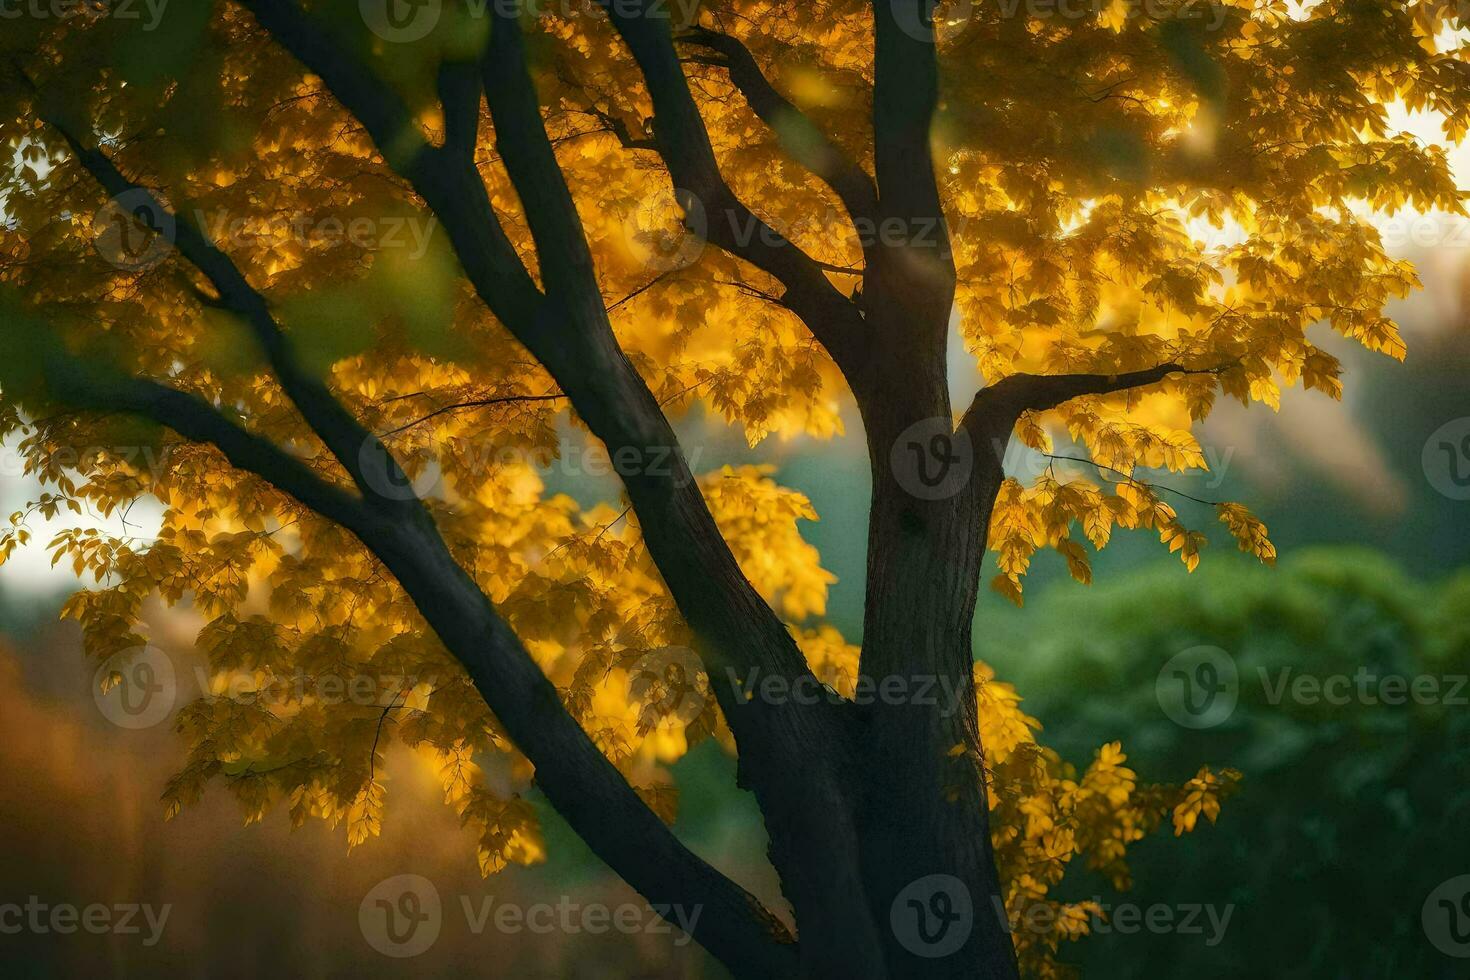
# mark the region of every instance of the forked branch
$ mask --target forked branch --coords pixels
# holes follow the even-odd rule
[[[706,49],[719,56],[705,61],[727,71],[731,82],[758,116],[770,127],[785,152],[823,181],[839,196],[855,224],[872,223],[877,213],[877,192],[871,177],[809,117],[777,91],[761,69],[747,46],[735,36],[696,26],[678,39]]]

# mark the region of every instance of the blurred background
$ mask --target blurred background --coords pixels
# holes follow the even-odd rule
[[[975,653],[1020,690],[1047,743],[1081,766],[1101,743],[1119,739],[1145,780],[1187,780],[1201,763],[1242,769],[1246,781],[1218,820],[1180,841],[1150,838],[1135,847],[1133,902],[1232,907],[1223,938],[1146,929],[1091,937],[1063,952],[1088,977],[1450,977],[1470,974],[1470,938],[1436,936],[1420,916],[1432,891],[1470,869],[1470,689],[1450,690],[1470,669],[1470,228],[1436,221],[1433,234],[1407,234],[1398,252],[1417,260],[1426,289],[1394,308],[1410,350],[1406,364],[1321,339],[1346,365],[1346,402],[1288,390],[1280,413],[1224,402],[1199,433],[1213,472],[1156,481],[1204,499],[1245,501],[1269,526],[1283,559],[1275,569],[1255,565],[1220,536],[1192,577],[1147,534],[1120,534],[1094,562],[1097,586],[1072,584],[1059,556],[1037,558],[1023,610],[983,592]],[[0,568],[0,902],[146,903],[171,910],[155,944],[142,935],[0,934],[7,977],[71,974],[217,976],[277,972],[294,976],[723,977],[697,947],[652,933],[475,930],[462,904],[639,904],[538,801],[548,833],[549,862],[480,879],[471,840],[441,801],[436,779],[409,754],[389,756],[391,796],[381,836],[348,855],[344,834],[314,821],[293,832],[284,811],[244,828],[235,802],[218,790],[165,825],[159,795],[183,752],[167,721],[136,731],[115,726],[99,708],[76,626],[56,616],[74,581],[35,546]],[[778,481],[808,493],[822,519],[804,529],[838,579],[828,617],[852,641],[860,637],[867,478],[858,424],[834,442],[799,440],[746,449],[739,435],[681,419],[685,444],[701,446],[701,468],[750,459],[776,463]],[[755,807],[733,785],[733,764],[709,742],[674,766],[681,792],[680,836],[765,899],[779,901]],[[1161,711],[1154,682],[1171,656],[1199,644],[1227,650],[1239,671],[1239,705],[1224,722],[1202,730],[1177,726]],[[387,959],[370,945],[358,909],[379,881],[408,872],[430,879],[445,908],[438,941],[412,960]],[[1373,675],[1443,679],[1433,704],[1327,703],[1275,697],[1260,677],[1353,675],[1364,668]],[[196,623],[186,609],[158,610],[152,626],[175,663],[188,664]],[[6,514],[37,494],[5,453],[0,502]],[[1119,900],[1106,883],[1076,872],[1058,891],[1059,898]],[[1208,507],[1172,500],[1194,527],[1215,524]],[[594,498],[608,487],[556,487]]]

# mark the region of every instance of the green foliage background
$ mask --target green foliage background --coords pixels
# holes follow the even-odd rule
[[[1175,841],[1146,840],[1133,853],[1136,903],[1235,905],[1224,940],[1211,949],[1199,935],[1109,933],[1080,943],[1075,958],[1086,976],[1432,977],[1453,975],[1451,963],[1428,943],[1419,924],[1422,901],[1442,880],[1470,870],[1470,789],[1463,778],[1470,767],[1470,686],[1470,570],[1436,582],[1416,581],[1381,553],[1334,548],[1299,554],[1268,575],[1240,562],[1216,562],[1182,583],[1171,568],[1154,568],[1087,593],[1053,590],[1031,613],[1049,626],[1041,636],[1010,635],[1002,662],[1045,727],[1046,738],[1066,757],[1083,758],[1100,739],[1120,739],[1137,769],[1164,778],[1189,773],[1200,760],[1238,767],[1247,775],[1243,790],[1227,804],[1216,827]],[[1191,730],[1175,724],[1158,708],[1153,682],[1169,657],[1194,645],[1215,645],[1232,654],[1239,671],[1240,700],[1230,718],[1214,728]],[[1440,690],[1457,693],[1459,704],[1308,704],[1273,696],[1282,677],[1354,675],[1362,668],[1372,677],[1460,677]],[[1103,884],[1081,879],[1072,898],[1087,897]]]

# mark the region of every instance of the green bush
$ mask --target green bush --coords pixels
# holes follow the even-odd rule
[[[1470,961],[1446,956],[1426,938],[1420,914],[1429,893],[1444,880],[1470,872],[1470,690],[1470,572],[1434,585],[1417,582],[1380,554],[1353,549],[1305,552],[1272,571],[1216,558],[1188,580],[1173,567],[1144,570],[1090,590],[1054,587],[1007,625],[995,652],[981,651],[1026,697],[1025,707],[1044,723],[1046,742],[1082,764],[1100,741],[1120,739],[1135,768],[1157,778],[1187,778],[1201,762],[1243,770],[1244,786],[1225,806],[1217,825],[1176,841],[1147,839],[1132,849],[1137,904],[1235,906],[1223,940],[1211,948],[1200,934],[1140,931],[1091,936],[1069,951],[1085,977],[1445,977],[1470,975]],[[1228,652],[1238,673],[1238,705],[1214,727],[1190,729],[1170,721],[1156,694],[1156,682],[1170,657],[1201,644]],[[1080,878],[1064,884],[1060,898],[1108,896],[1103,883]],[[1404,704],[1382,703],[1399,690],[1389,677],[1406,678]],[[1424,676],[1438,679],[1434,697],[1422,680],[1417,701],[1409,684]],[[1334,681],[1315,699],[1306,677]]]

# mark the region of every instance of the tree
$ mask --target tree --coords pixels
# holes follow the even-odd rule
[[[100,584],[68,605],[105,663],[141,643],[132,626],[145,596],[189,600],[210,619],[199,640],[218,671],[248,671],[260,688],[201,700],[180,717],[192,754],[165,796],[172,810],[224,779],[255,818],[284,796],[294,818],[346,819],[350,843],[371,835],[385,798],[374,764],[393,737],[432,752],[489,870],[538,856],[533,811],[505,786],[527,777],[598,855],[652,902],[703,908],[694,936],[737,975],[1015,976],[1019,953],[1044,973],[1059,933],[1010,939],[1004,917],[1043,899],[1077,852],[1124,880],[1123,849],[1171,812],[1178,831],[1213,813],[1234,775],[1205,771],[1183,788],[1140,788],[1114,745],[1080,778],[1035,744],[1012,694],[976,665],[972,626],[986,545],[999,555],[994,588],[1016,601],[1033,554],[1055,549],[1081,581],[1114,527],[1152,529],[1193,569],[1204,541],[1134,469],[1202,467],[1191,429],[1220,393],[1273,404],[1282,382],[1340,395],[1339,364],[1305,335],[1320,320],[1377,351],[1404,356],[1384,303],[1415,284],[1354,207],[1462,208],[1442,150],[1391,131],[1385,101],[1442,112],[1447,139],[1464,136],[1470,77],[1453,49],[1454,3],[1324,2],[1295,15],[1282,3],[934,7],[923,0],[817,5],[616,0],[523,18],[513,5],[251,2],[195,6],[146,23],[110,7],[7,27],[7,297],[3,430],[22,431],[30,464],[54,488],[35,507],[113,512],[146,495],[165,506],[156,542],[76,529],[51,545]],[[695,476],[668,417],[697,403],[749,436],[832,433],[850,396],[861,418],[873,475],[862,647],[803,621],[822,612],[828,577],[796,528],[810,506],[757,468]],[[799,936],[667,830],[671,795],[650,759],[712,734],[738,750],[740,784],[756,795]],[[534,461],[555,452],[563,413],[606,450],[628,499],[626,511],[545,495]],[[369,711],[331,710],[314,697],[268,696],[292,675],[361,671],[405,679]],[[1045,472],[1027,486],[1002,470],[1009,436],[1050,454],[1052,429],[1069,434],[1103,479]],[[961,412],[950,404],[954,332],[987,380]],[[1265,527],[1238,503],[1218,513],[1243,548],[1271,560]],[[432,231],[419,257],[389,243],[402,225]],[[955,712],[915,695],[920,685],[960,692]],[[25,543],[23,512],[0,545]]]

